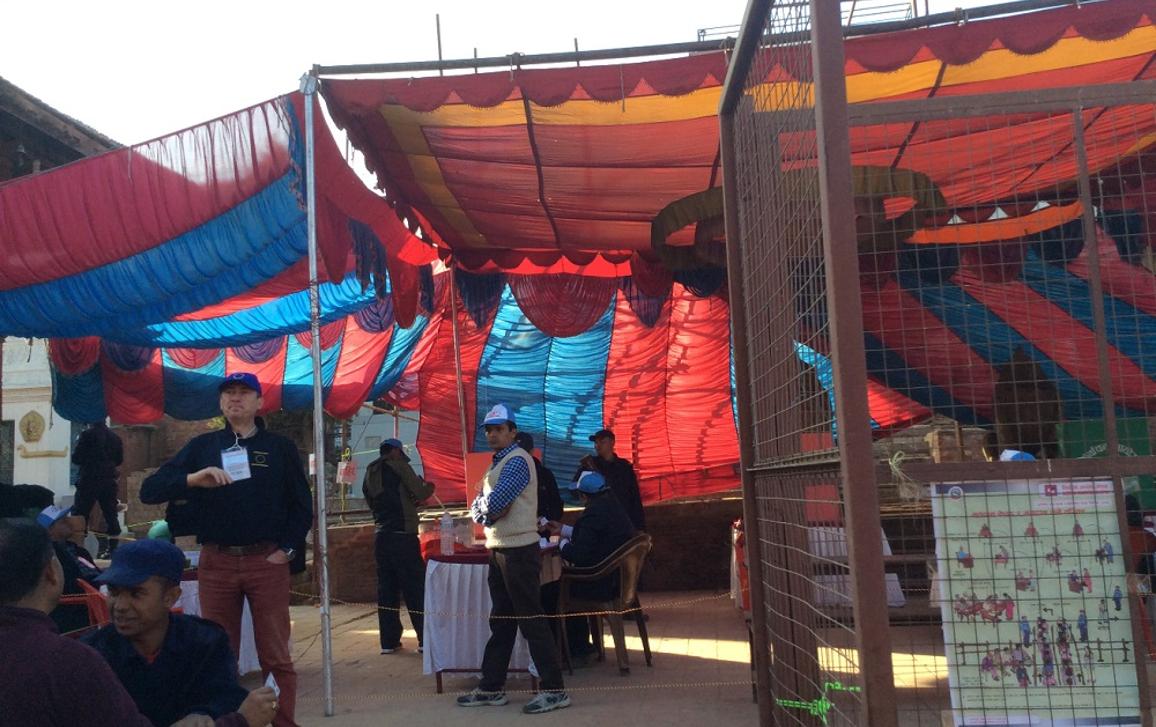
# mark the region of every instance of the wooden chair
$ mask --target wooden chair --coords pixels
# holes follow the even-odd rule
[[[652,658],[644,616],[637,594],[637,582],[645,560],[652,547],[651,537],[644,533],[639,533],[600,563],[586,568],[564,566],[560,580],[558,613],[604,612],[614,641],[617,663],[621,676],[629,673],[628,655],[625,646],[624,615],[632,614],[638,628],[647,666],[652,666]],[[571,595],[572,584],[593,582],[617,576],[618,582],[618,596],[606,601],[591,600]],[[604,654],[602,643],[602,616],[591,616],[591,631],[601,658]],[[568,643],[564,628],[559,630],[560,651],[566,668],[573,674]]]

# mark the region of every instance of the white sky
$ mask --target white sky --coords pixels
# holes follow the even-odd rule
[[[0,43],[0,76],[121,143],[136,143],[225,114],[296,88],[298,78],[313,65],[428,60],[437,57],[435,13],[440,13],[445,58],[483,56],[570,51],[576,36],[582,50],[697,40],[697,29],[740,24],[746,0],[581,0],[572,3],[555,0],[322,0],[318,2],[250,0],[199,0],[192,2],[58,0],[47,2],[9,2],[3,9],[4,38]],[[988,3],[975,0],[930,0],[931,12]]]

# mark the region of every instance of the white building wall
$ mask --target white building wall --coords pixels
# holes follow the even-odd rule
[[[357,464],[357,474],[350,492],[352,496],[359,497],[366,467],[378,457],[378,448],[383,440],[396,437],[402,441],[406,454],[411,458],[411,465],[419,476],[423,474],[423,467],[415,445],[418,427],[418,412],[402,412],[402,417],[398,421],[398,431],[395,435],[394,416],[372,412],[363,408],[358,415],[351,419],[349,447]]]
[[[56,492],[58,505],[73,495],[71,458],[74,428],[71,422],[56,415],[51,406],[52,391],[51,378],[45,341],[40,339],[7,339],[3,346],[3,371],[2,382],[3,396],[2,419],[15,423],[13,462],[14,468],[12,480],[14,484],[39,484]],[[19,421],[30,411],[38,412],[45,422],[44,433],[39,442],[26,442],[20,432]],[[33,456],[50,451],[52,456]]]

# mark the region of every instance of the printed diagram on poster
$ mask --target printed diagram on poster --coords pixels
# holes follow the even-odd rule
[[[1140,724],[1139,696],[1126,572],[1111,480],[1033,481],[939,484],[931,488],[938,566],[938,584],[952,706],[956,725],[1098,724],[1105,725]]]

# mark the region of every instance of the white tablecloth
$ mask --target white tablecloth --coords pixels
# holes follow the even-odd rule
[[[844,559],[848,555],[846,534],[844,528],[829,526],[810,526],[808,530],[808,550],[811,555],[826,558]],[[851,580],[849,574],[817,574],[813,576],[815,587],[814,597],[817,605],[821,607],[851,606]],[[896,608],[906,606],[906,600],[897,573],[884,573],[888,605]],[[739,582],[735,548],[732,543],[737,531],[732,530],[732,540],[730,574],[730,587],[732,600],[741,608],[741,591]],[[885,556],[893,554],[890,545],[881,529],[882,547]]]
[[[243,607],[240,652],[238,662],[238,671],[242,674],[260,670],[255,644],[252,616],[247,598]],[[176,606],[182,609],[183,613],[196,616],[201,616],[201,609],[199,601],[199,581],[181,581],[181,587],[182,595]]]
[[[423,665],[425,674],[433,674],[447,669],[480,670],[485,645],[490,635],[488,619],[492,605],[487,584],[488,564],[445,563],[430,559],[426,569],[425,594],[424,646]],[[510,664],[510,669],[530,669],[533,674],[538,675],[531,661],[527,643],[519,631]]]

